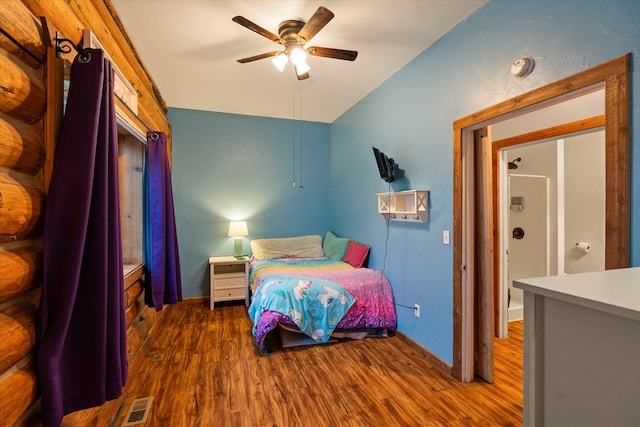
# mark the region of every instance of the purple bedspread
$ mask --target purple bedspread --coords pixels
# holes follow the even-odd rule
[[[334,261],[328,258],[314,258],[312,259],[281,259],[252,261],[250,271],[250,285],[253,293],[257,292],[265,278],[270,275],[286,275],[304,278],[314,278],[332,281],[340,285],[352,295],[357,300],[338,324],[336,329],[380,328],[394,331],[397,323],[392,290],[387,278],[381,272],[366,268],[355,268],[348,264],[340,261]],[[263,346],[265,338],[278,324],[282,324],[295,327],[295,323],[289,318],[283,314],[267,310],[263,312],[256,326],[256,343],[258,347],[264,350]]]

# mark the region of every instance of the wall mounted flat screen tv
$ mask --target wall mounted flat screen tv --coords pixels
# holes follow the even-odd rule
[[[389,183],[395,181],[394,171],[397,166],[392,158],[390,158],[381,151],[376,148],[377,147],[372,147],[376,161],[380,176],[383,180]]]

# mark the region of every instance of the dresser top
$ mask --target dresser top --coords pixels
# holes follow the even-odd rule
[[[640,321],[640,267],[584,273],[545,277],[521,279],[514,280],[514,287],[530,292],[628,318]]]

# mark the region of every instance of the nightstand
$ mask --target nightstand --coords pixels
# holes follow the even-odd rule
[[[221,257],[209,257],[210,273],[210,310],[214,310],[214,302],[244,299],[247,306],[249,305],[248,278],[249,259],[245,259],[239,260],[232,256],[225,256]]]

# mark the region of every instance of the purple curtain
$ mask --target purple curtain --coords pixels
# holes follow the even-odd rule
[[[147,269],[147,279],[145,283],[145,301],[148,306],[153,307],[158,311],[162,309],[163,304],[174,304],[182,300],[182,294],[177,236],[175,221],[170,168],[167,153],[167,145],[166,134],[159,132],[148,132],[147,137],[147,148],[144,178],[144,241],[145,265]]]
[[[40,315],[41,325],[37,357],[37,364],[42,400],[43,426],[60,426],[63,415],[77,410],[100,405],[104,402],[119,397],[127,378],[126,333],[123,297],[123,270],[120,225],[116,118],[113,97],[113,68],[101,50],[89,49],[91,57],[87,62],[76,58],[72,67],[68,100],[54,159],[54,166],[44,219],[44,281]]]

